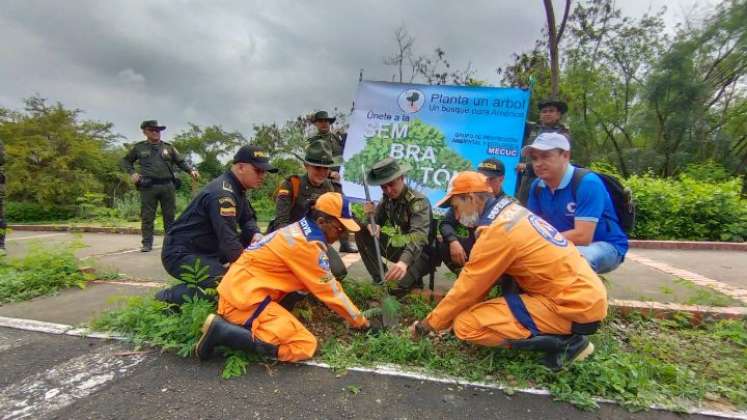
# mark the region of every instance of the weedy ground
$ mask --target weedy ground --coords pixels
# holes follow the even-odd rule
[[[87,281],[95,279],[96,275],[80,272],[81,264],[74,254],[76,250],[83,246],[79,243],[72,243],[64,246],[46,247],[39,244],[31,244],[26,255],[21,258],[0,257],[0,304],[10,303],[28,300],[40,296],[53,294],[63,289],[73,287],[84,287]]]
[[[406,329],[413,320],[423,318],[433,306],[421,296],[408,296],[402,301],[400,326],[380,333],[363,333],[348,329],[343,322],[321,304],[310,299],[298,305],[293,312],[321,341],[317,358],[338,369],[354,366],[394,363],[406,368],[456,376],[470,380],[495,382],[504,385],[509,393],[516,388],[532,386],[548,389],[557,400],[566,401],[584,409],[596,408],[595,396],[613,400],[632,410],[658,404],[675,410],[699,405],[747,409],[747,326],[745,321],[719,321],[693,326],[684,314],[671,320],[652,320],[635,315],[624,318],[613,313],[609,316],[600,332],[592,337],[596,350],[591,358],[555,374],[541,366],[539,354],[501,349],[484,348],[462,343],[449,334],[411,340]],[[199,335],[202,322],[215,305],[201,299],[186,303],[179,314],[167,312],[165,305],[150,298],[130,298],[126,306],[104,315],[92,324],[94,329],[122,332],[141,345],[152,345],[188,357]],[[351,299],[363,310],[376,305],[387,295],[383,289],[366,282],[346,281],[343,285]],[[245,373],[248,365],[259,361],[256,357],[239,352],[227,351],[223,377],[228,378]]]

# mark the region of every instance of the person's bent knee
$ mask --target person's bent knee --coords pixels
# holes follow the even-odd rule
[[[475,316],[468,311],[458,314],[453,323],[453,330],[456,337],[461,340],[466,341],[470,341],[476,336],[475,332],[481,328],[481,327]]]
[[[282,344],[278,347],[278,360],[288,362],[296,362],[311,359],[316,352],[318,345],[317,339],[310,332],[302,337],[299,337],[288,343]]]

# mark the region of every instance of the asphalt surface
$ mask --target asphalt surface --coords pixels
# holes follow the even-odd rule
[[[136,352],[126,343],[46,334],[0,328],[0,420],[20,418],[81,418],[104,419],[137,418],[171,419],[194,418],[310,418],[444,418],[585,419],[589,418],[644,419],[706,418],[702,416],[683,416],[665,411],[629,412],[619,406],[604,404],[596,411],[583,412],[566,403],[554,402],[550,397],[525,394],[507,395],[500,391],[367,373],[341,373],[317,367],[280,364],[273,366],[251,366],[246,376],[226,381],[220,378],[221,360],[203,363],[154,350],[144,353]],[[8,249],[10,257],[22,256],[35,243],[51,246],[68,246],[74,239],[88,246],[77,250],[77,255],[98,269],[127,274],[126,284],[100,283],[25,302],[0,306],[0,316],[38,320],[79,326],[117,304],[117,297],[153,293],[157,285],[169,280],[160,263],[160,249],[150,253],[138,252],[140,238],[135,235],[53,233],[49,232],[12,232],[9,238]],[[660,295],[670,301],[686,300],[693,289],[683,285],[675,277],[629,260],[608,277],[611,297],[635,299]],[[690,251],[686,254],[645,251],[646,257],[708,275],[738,287],[747,288],[747,281],[740,273],[747,272],[747,261],[742,254],[707,251]],[[365,278],[366,272],[358,261],[349,268],[352,277]],[[436,280],[439,285],[447,287],[453,278],[441,269]],[[708,266],[708,273],[699,269]]]
[[[0,380],[0,418],[107,419],[143,418],[154,419],[233,419],[237,418],[268,419],[326,419],[330,418],[443,419],[473,418],[548,419],[704,419],[710,417],[698,415],[681,415],[663,411],[631,413],[616,405],[604,404],[597,411],[583,412],[566,403],[553,402],[550,397],[521,394],[508,395],[496,390],[356,372],[338,373],[328,369],[287,364],[250,366],[246,376],[224,381],[220,376],[221,360],[202,363],[151,350],[144,354],[134,351],[127,343],[53,335],[0,328],[0,366],[4,367]]]

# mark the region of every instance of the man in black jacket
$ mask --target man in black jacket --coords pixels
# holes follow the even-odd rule
[[[270,165],[268,153],[255,146],[248,145],[241,147],[235,155],[231,169],[208,184],[201,190],[167,232],[162,251],[162,262],[167,272],[174,277],[182,278],[184,271],[183,266],[194,267],[198,259],[200,265],[208,268],[208,278],[199,283],[199,288],[214,288],[227,269],[228,265],[238,259],[245,247],[259,240],[262,236],[256,222],[256,215],[245,195],[246,190],[256,188],[261,185],[267,172],[277,172],[277,169]],[[156,298],[162,301],[175,304],[182,304],[186,297],[203,296],[199,289],[183,284],[157,292]]]

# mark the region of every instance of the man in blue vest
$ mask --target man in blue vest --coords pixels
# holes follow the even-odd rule
[[[560,133],[548,132],[539,135],[533,143],[523,148],[522,154],[531,158],[534,170],[538,177],[532,184],[528,197],[527,208],[544,219],[561,232],[566,238],[574,243],[596,273],[605,273],[614,270],[623,260],[628,248],[628,239],[621,226],[610,196],[601,178],[592,172],[587,173],[577,183],[577,188],[573,184],[575,167],[570,164],[570,145],[566,136]]]

